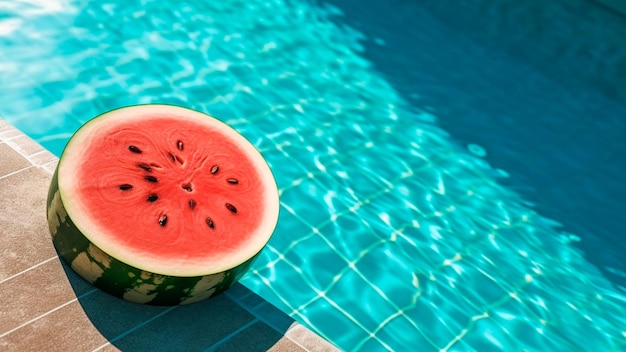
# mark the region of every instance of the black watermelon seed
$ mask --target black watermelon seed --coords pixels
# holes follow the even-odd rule
[[[184,164],[183,163],[182,159],[177,156],[175,156],[176,162],[177,160],[180,164]]]
[[[131,145],[128,147],[129,151],[130,151],[137,154],[141,154],[142,152],[139,148],[133,145]]]
[[[193,189],[192,188],[190,184],[186,184],[182,186],[183,189],[188,192],[192,192]]]
[[[125,190],[129,190],[133,188],[133,186],[129,184],[123,184],[119,186],[119,189],[125,191]]]
[[[195,208],[196,204],[195,200],[191,199],[190,199],[188,203],[190,208],[193,209]]]
[[[183,143],[182,141],[178,141],[177,144],[177,148],[181,151],[183,151],[184,145],[183,147]]]
[[[177,159],[175,155],[171,153],[168,152],[168,154],[172,161],[175,162]]]
[[[234,178],[228,178],[226,181],[231,184],[238,184],[238,180]]]
[[[207,217],[206,220],[207,225],[212,229],[216,228],[215,227],[215,225],[213,221],[210,217]]]
[[[153,202],[157,200],[158,199],[158,195],[156,194],[152,194],[148,196],[147,201],[149,202]]]
[[[152,169],[149,165],[145,164],[139,164],[138,166],[142,169],[148,172],[151,172],[152,170]]]
[[[163,227],[166,226],[168,219],[167,215],[162,215],[158,220],[159,225]]]
[[[155,183],[157,182],[157,178],[153,176],[149,175],[147,176],[145,176],[145,180],[150,182]]]
[[[218,172],[219,168],[217,165],[213,165],[215,166],[212,166],[210,173],[211,171],[211,174],[216,174]]]
[[[237,208],[233,205],[229,203],[225,203],[226,208],[233,213],[237,213]]]

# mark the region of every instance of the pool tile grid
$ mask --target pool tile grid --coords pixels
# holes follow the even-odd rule
[[[278,249],[269,244],[268,249],[273,258],[263,267],[257,267],[250,274],[269,288],[290,316],[296,317],[315,329],[316,323],[308,320],[307,309],[314,310],[314,305],[327,305],[346,317],[360,332],[360,340],[352,350],[395,349],[385,343],[384,331],[393,325],[405,327],[396,331],[414,331],[421,336],[423,346],[430,345],[434,350],[447,351],[466,348],[470,350],[477,331],[491,324],[512,318],[508,311],[522,312],[529,317],[528,324],[539,331],[549,329],[558,322],[554,314],[533,308],[544,303],[534,300],[534,286],[537,282],[558,289],[557,277],[563,274],[559,271],[549,272],[543,269],[560,266],[560,259],[555,257],[539,263],[529,257],[523,247],[507,238],[510,231],[524,231],[532,223],[536,224],[547,221],[531,211],[519,214],[519,218],[511,218],[505,213],[501,219],[486,224],[485,235],[437,262],[428,263],[428,272],[415,270],[411,284],[416,292],[408,304],[400,306],[359,270],[359,264],[367,258],[368,254],[400,238],[411,241],[405,233],[412,228],[418,229],[421,225],[415,221],[396,225],[389,223],[389,217],[380,216],[389,236],[373,242],[351,259],[323,232],[325,228],[348,216],[356,216],[364,224],[369,226],[361,210],[370,206],[378,198],[386,196],[403,181],[433,168],[433,161],[444,161],[448,156],[429,156],[430,162],[414,167],[409,165],[408,170],[385,182],[368,174],[363,174],[379,187],[368,195],[355,198],[345,204],[343,210],[334,209],[331,215],[315,225],[305,216],[291,208],[287,202],[281,202],[281,208],[308,228],[309,232],[296,237],[288,246]],[[345,281],[347,276],[356,274],[391,310],[380,309],[388,314],[381,324],[368,327],[363,323],[363,317],[357,317],[345,308],[345,303],[339,303],[328,296],[339,281]],[[333,268],[337,273],[329,284],[324,287],[304,274],[300,263],[290,261],[289,254],[292,249],[312,238],[318,239],[328,251],[341,259],[343,269]],[[377,141],[368,141],[320,163],[315,169],[308,168],[284,149],[291,144],[269,137],[269,143],[261,149],[262,153],[280,152],[292,161],[293,165],[307,173],[278,189],[281,195],[306,182],[318,184],[322,188],[326,188],[319,179],[336,166],[365,150],[375,147]],[[453,309],[465,318],[464,322],[453,321],[442,323],[447,333],[442,336],[432,334],[424,316],[413,314],[423,309],[424,291],[435,286],[440,290],[442,298],[459,299],[461,303]],[[278,265],[287,265],[290,271],[297,273],[314,294],[307,302],[295,307],[275,289],[266,274]],[[453,290],[437,282],[443,278],[461,274],[465,265],[476,267],[482,278],[496,294],[479,298],[470,292],[458,293],[464,283],[449,283]],[[531,269],[527,274],[506,279],[492,277],[489,272],[493,267],[506,266],[506,263],[495,263],[489,260],[489,246],[500,250],[505,248],[518,255],[510,261],[527,263]],[[458,205],[439,210],[433,208],[430,214],[421,213],[420,222],[444,218],[457,212],[471,218],[464,206],[479,198],[488,196],[469,186],[466,193],[451,202]],[[542,341],[545,347],[554,350],[564,349],[576,351],[584,344],[583,340],[572,340],[570,336],[556,334]],[[584,311],[568,302],[550,306],[556,311],[578,311],[577,319],[589,323],[591,319]],[[516,338],[504,329],[496,338],[514,345]],[[626,337],[619,321],[613,321],[614,335]],[[598,294],[588,303],[601,302],[614,298]],[[528,250],[541,250],[541,244],[529,243]],[[582,276],[577,280],[580,284],[594,286]],[[626,342],[615,340],[615,345],[624,347]],[[333,340],[337,336],[326,336],[318,330],[326,339]],[[438,314],[437,304],[433,304],[434,315]],[[411,244],[418,251],[423,252],[416,243]],[[420,257],[428,258],[427,254],[421,252]],[[338,200],[346,203],[348,197]]]
[[[166,307],[141,306],[112,297],[91,286],[78,277],[58,258],[49,238],[44,212],[48,185],[58,159],[38,144],[0,118],[0,202],[3,210],[0,214],[0,248],[0,299],[3,303],[0,313],[0,350],[113,351],[154,346],[176,350],[187,348],[210,351],[336,351],[335,347],[239,283],[223,295],[207,301],[188,306]]]

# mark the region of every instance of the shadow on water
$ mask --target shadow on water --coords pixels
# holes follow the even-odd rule
[[[399,0],[371,2],[365,7],[360,0],[318,0],[340,9],[344,15],[336,19],[364,34],[363,54],[411,106],[429,109],[437,118],[439,124],[461,145],[477,144],[487,152],[486,161],[510,175],[501,181],[533,204],[537,212],[562,224],[561,231],[579,236],[581,241],[575,244],[585,252],[588,260],[601,269],[605,276],[626,291],[626,243],[621,236],[623,231],[622,218],[626,211],[625,164],[626,144],[626,66],[626,19],[586,0],[544,2],[540,0],[523,2],[474,0],[463,2],[432,0],[419,1]]]
[[[259,319],[242,305],[252,309],[264,301],[239,283],[224,293],[205,301],[185,306],[150,306],[129,302],[110,295],[96,288],[77,275],[64,261],[60,259],[69,281],[85,313],[97,330],[115,347],[124,351],[267,351],[279,341],[293,322],[291,318],[276,309],[270,315]],[[268,310],[263,310],[266,315]]]

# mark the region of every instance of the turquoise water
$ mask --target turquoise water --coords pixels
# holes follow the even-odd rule
[[[409,101],[365,55],[366,46],[385,52],[393,38],[368,37],[346,21],[340,9],[323,2],[250,0],[221,2],[142,1],[140,6],[130,6],[122,1],[0,2],[0,115],[58,155],[72,133],[89,118],[119,106],[153,102],[176,104],[207,112],[232,125],[260,149],[275,173],[281,194],[281,216],[275,236],[242,283],[344,350],[495,351],[499,350],[614,351],[626,349],[626,299],[572,243],[577,237],[561,231],[555,222],[541,215],[512,188],[504,185],[507,172],[491,166],[485,157],[488,151],[476,144],[462,145],[440,126],[440,117],[454,101],[435,106]],[[459,87],[430,87],[455,90]]]

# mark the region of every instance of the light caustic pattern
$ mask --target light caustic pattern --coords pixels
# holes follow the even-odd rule
[[[58,8],[41,9],[34,3],[13,3],[3,8],[0,60],[0,114],[58,154],[69,136],[82,122],[108,109],[135,103],[173,103],[201,110],[222,118],[258,146],[275,172],[281,195],[281,215],[277,232],[243,283],[344,350],[406,350],[408,345],[419,351],[490,350],[608,351],[626,348],[626,301],[568,242],[552,223],[524,205],[517,195],[496,183],[499,173],[478,157],[460,148],[435,124],[435,112],[408,106],[360,55],[363,36],[342,24],[340,11],[328,6],[297,1],[144,1],[136,8],[122,1],[58,2]]]

